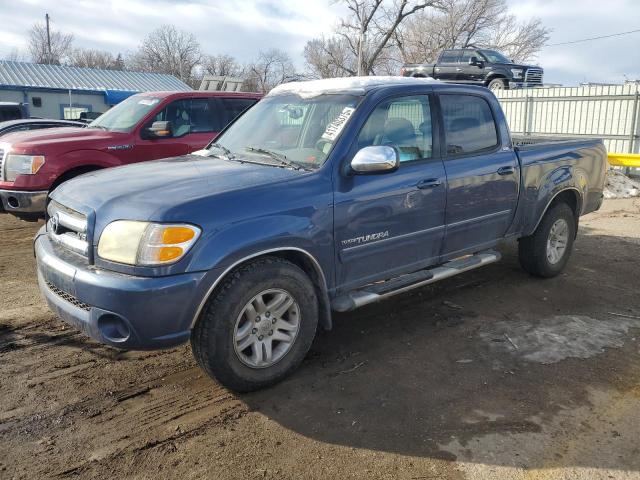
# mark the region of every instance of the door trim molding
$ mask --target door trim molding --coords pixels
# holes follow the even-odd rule
[[[472,222],[480,221],[499,216],[503,216],[512,213],[512,209],[507,209],[509,210],[504,210],[468,219],[462,220],[457,222],[445,224],[448,228],[455,227]]]

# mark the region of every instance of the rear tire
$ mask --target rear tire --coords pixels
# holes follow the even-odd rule
[[[534,233],[530,236],[521,238],[519,242],[519,260],[523,269],[532,275],[544,278],[549,278],[558,275],[565,267],[570,257],[576,233],[576,220],[573,210],[565,203],[557,203],[548,209]]]
[[[208,301],[191,335],[192,350],[198,364],[207,374],[225,386],[237,392],[246,392],[270,386],[282,380],[299,366],[310,348],[316,333],[318,321],[318,302],[314,287],[304,271],[290,262],[276,257],[265,257],[242,266],[226,278],[218,290]]]

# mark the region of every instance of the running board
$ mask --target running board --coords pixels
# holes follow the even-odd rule
[[[332,309],[339,312],[350,311],[370,303],[376,302],[395,295],[445,279],[482,266],[499,261],[501,257],[500,252],[490,250],[450,261],[434,268],[421,270],[379,283],[367,285],[363,288],[335,298],[332,302]]]

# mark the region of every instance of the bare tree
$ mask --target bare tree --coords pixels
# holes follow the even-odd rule
[[[308,73],[311,78],[329,78],[347,76],[353,76],[357,74],[357,59],[354,55],[347,41],[340,37],[335,37],[325,38],[324,36],[319,38],[308,41],[304,49],[304,56]]]
[[[392,2],[386,2],[382,0],[342,0],[350,12],[350,17],[341,20],[337,33],[345,40],[358,60],[358,71],[365,75],[373,74],[380,70],[388,70],[387,60],[395,58],[393,54],[389,54],[394,48],[393,39],[396,31],[404,21],[419,12],[433,8],[439,8],[441,0],[396,0]]]
[[[73,34],[65,34],[59,31],[54,30],[50,30],[50,51],[47,36],[47,29],[45,24],[38,22],[33,24],[29,32],[28,48],[33,62],[59,65],[65,61],[72,50]]]
[[[179,30],[174,25],[163,25],[146,36],[144,40],[138,49],[129,60],[131,68],[136,70],[171,74],[188,83],[192,83],[194,68],[199,65],[202,58],[200,45],[193,34]]]
[[[234,57],[226,54],[221,54],[217,55],[206,55],[203,57],[202,64],[203,73],[218,76],[241,77],[244,72],[242,65],[238,63]]]
[[[464,48],[470,46],[499,49],[520,61],[532,59],[548,39],[550,31],[543,26],[539,19],[533,19],[525,23],[518,22],[514,16],[509,14],[506,0],[442,0],[441,7],[438,11],[421,12],[410,19],[396,31],[395,41],[404,62],[410,63],[435,61],[439,52],[449,48]]]
[[[77,67],[116,70],[122,70],[124,67],[121,55],[115,56],[112,53],[105,51],[89,49],[75,49],[70,53],[69,65]]]
[[[277,49],[271,49],[266,51],[260,51],[256,60],[245,67],[246,76],[245,87],[246,89],[265,93],[281,83],[299,79],[299,75],[297,74],[291,57],[284,51]]]
[[[308,42],[305,48],[305,59],[310,75],[317,77],[363,75],[382,73],[396,73],[400,58],[395,42],[397,29],[408,19],[419,12],[438,8],[442,0],[337,0],[348,8],[349,15],[341,19],[332,37],[315,39]]]
[[[505,16],[499,26],[492,32],[492,36],[487,41],[488,46],[503,51],[507,56],[515,61],[520,62],[530,61],[536,59],[539,52],[549,39],[550,30],[543,25],[540,19],[530,19],[529,21],[519,22],[512,16]]]

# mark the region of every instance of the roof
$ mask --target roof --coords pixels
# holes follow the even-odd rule
[[[188,98],[195,97],[200,98],[204,97],[211,98],[242,98],[261,99],[264,95],[260,93],[250,92],[238,92],[216,91],[211,91],[191,90],[186,92],[166,91],[143,92],[141,95],[151,96],[155,98],[162,98],[173,97]]]
[[[25,87],[67,90],[104,91],[118,91],[137,92],[158,90],[169,91],[177,91],[192,90],[189,86],[171,75],[128,71],[106,70],[65,66],[6,61],[0,61],[0,86]]]
[[[303,97],[310,97],[322,94],[331,93],[343,93],[364,94],[366,90],[381,86],[390,85],[406,85],[408,84],[419,85],[431,84],[439,81],[429,78],[404,77],[400,76],[367,76],[365,77],[350,77],[294,82],[279,85],[270,91],[269,95],[275,95],[287,93],[292,93],[297,94]]]
[[[0,130],[14,126],[18,125],[31,124],[53,124],[70,125],[85,126],[86,124],[79,122],[67,120],[47,119],[18,119],[14,120],[11,120],[0,122]]]

